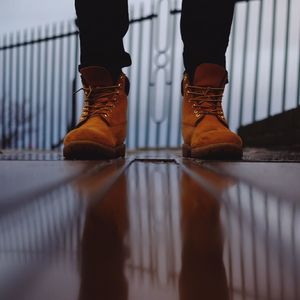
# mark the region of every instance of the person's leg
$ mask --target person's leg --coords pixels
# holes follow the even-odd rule
[[[182,0],[181,32],[184,45],[184,51],[183,55],[185,68],[192,78],[196,67],[202,63],[211,63],[220,65],[225,67],[225,54],[228,44],[234,9],[235,0]]]
[[[75,0],[75,4],[77,16],[77,23],[79,28],[81,52],[81,67],[94,66],[102,66],[113,72],[120,71],[122,67],[128,66],[132,63],[129,54],[124,51],[123,39],[128,29],[129,24],[128,11],[128,0],[111,0],[107,1],[91,0]]]
[[[127,77],[121,72],[122,67],[129,66],[131,62],[130,56],[124,51],[123,38],[127,31],[129,23],[128,16],[128,5],[127,0],[111,0],[107,1],[97,0],[76,0],[75,4],[78,18],[77,22],[79,27],[81,51],[81,63],[79,69],[81,75],[85,97],[83,110],[80,119],[79,124],[67,134],[64,140],[64,156],[69,159],[91,159],[114,158],[125,155],[125,145],[127,117],[127,97],[129,90],[129,83]]]
[[[184,75],[183,86],[182,127],[183,138],[184,142],[183,147],[183,155],[188,157],[201,158],[212,158],[216,159],[227,158],[240,158],[242,154],[242,142],[239,136],[229,130],[222,108],[222,98],[225,86],[228,80],[225,65],[225,54],[228,44],[234,8],[234,0],[183,0],[182,7],[181,32],[184,45],[184,63],[186,71]]]

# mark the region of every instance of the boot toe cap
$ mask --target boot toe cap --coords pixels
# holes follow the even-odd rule
[[[91,142],[103,145],[110,147],[114,147],[116,146],[116,142],[114,137],[109,130],[106,130],[102,128],[102,130],[98,130],[93,128],[78,128],[69,132],[66,136],[64,140],[64,146],[74,142]]]
[[[213,130],[205,132],[199,132],[195,131],[192,137],[191,143],[191,147],[194,148],[203,147],[211,145],[226,144],[230,144],[242,148],[242,141],[240,137],[236,134],[227,129],[221,129],[217,130]]]

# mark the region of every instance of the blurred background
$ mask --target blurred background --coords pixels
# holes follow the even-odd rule
[[[73,0],[59,1],[48,1],[42,4],[36,0],[1,2],[0,17],[0,106],[0,147],[4,149],[60,149],[65,133],[75,125],[78,120],[82,103],[82,93],[72,96],[80,86],[77,69],[79,53],[77,29],[74,22],[75,16]],[[224,107],[227,118],[232,129],[239,132],[248,146],[280,146],[300,143],[295,136],[299,136],[300,126],[297,121],[299,117],[300,93],[299,83],[300,73],[300,25],[298,14],[300,10],[300,2],[296,0],[253,0],[247,2],[243,1],[237,2],[229,47],[227,53],[227,66],[230,77],[224,100]],[[127,144],[129,149],[146,148],[175,148],[181,146],[180,119],[181,93],[180,88],[183,69],[181,56],[182,50],[179,28],[181,1],[157,0],[152,1],[130,0],[131,27],[125,39],[126,49],[132,54],[133,65],[125,71],[131,79],[128,137]]]

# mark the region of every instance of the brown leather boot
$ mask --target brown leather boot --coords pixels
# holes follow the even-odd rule
[[[87,67],[80,70],[82,76],[83,88],[85,96],[83,111],[80,118],[79,124],[71,131],[67,134],[64,140],[64,147],[63,154],[68,159],[97,159],[116,158],[121,156],[125,156],[125,145],[124,143],[126,135],[127,115],[127,98],[128,80],[123,72],[116,83],[114,83],[111,74],[105,68],[99,67]]]
[[[188,157],[208,159],[238,159],[242,157],[242,141],[240,137],[229,129],[223,113],[222,104],[222,98],[225,86],[227,82],[227,71],[221,66],[214,64],[205,63],[198,66],[195,72],[194,78],[191,84],[188,74],[184,74],[183,87],[182,127],[182,132],[184,141],[183,148],[183,156]]]

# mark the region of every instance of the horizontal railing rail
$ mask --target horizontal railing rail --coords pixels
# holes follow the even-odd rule
[[[78,31],[72,31],[74,32],[70,32],[63,34],[55,35],[43,38],[36,39],[31,41],[21,42],[23,43],[18,43],[0,47],[0,51],[6,50],[13,49],[26,46],[37,44],[51,41],[56,40],[62,39],[68,37],[76,35],[80,34],[79,33]],[[5,45],[5,42],[4,43]]]

